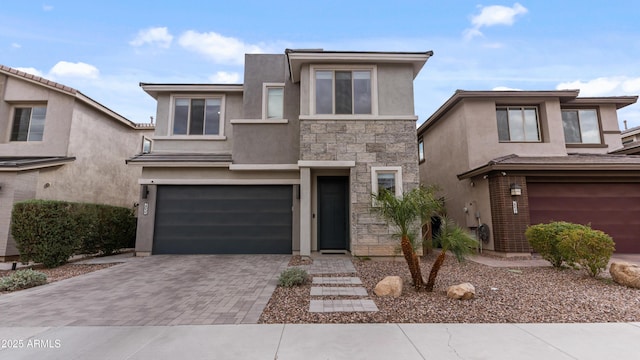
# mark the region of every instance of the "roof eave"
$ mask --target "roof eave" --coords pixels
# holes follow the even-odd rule
[[[287,49],[285,52],[289,66],[291,79],[294,83],[300,81],[300,74],[302,66],[306,64],[350,64],[358,63],[362,64],[371,63],[409,63],[413,65],[413,76],[416,77],[430,57],[433,56],[433,51],[419,52],[349,52],[333,51],[311,50],[295,50]]]

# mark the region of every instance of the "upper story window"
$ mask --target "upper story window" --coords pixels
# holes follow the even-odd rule
[[[418,144],[418,148],[419,162],[423,162],[425,160],[424,143],[424,142],[423,138],[419,138]]]
[[[267,83],[263,85],[263,119],[284,119],[284,84],[275,84]]]
[[[596,109],[581,109],[579,110],[562,110],[562,117],[565,140],[566,144],[600,144],[601,140],[599,123]]]
[[[221,121],[223,118],[221,115],[222,101],[222,97],[204,97],[200,98],[175,98],[174,102],[173,123],[173,135],[220,135]]]
[[[142,138],[142,143],[141,152],[144,154],[150,153],[151,152],[152,144],[152,140],[144,136]]]
[[[42,141],[43,137],[46,112],[46,106],[35,106],[31,107],[15,107],[10,140],[13,141]]]
[[[499,107],[496,109],[498,132],[500,142],[540,142],[540,131],[537,108],[535,107],[519,107]]]
[[[372,82],[373,69],[347,69],[343,70],[333,69],[315,69],[314,73],[315,93],[315,114],[373,114],[372,91]]]

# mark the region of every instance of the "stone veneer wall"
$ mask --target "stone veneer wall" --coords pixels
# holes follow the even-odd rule
[[[351,253],[355,256],[388,256],[397,255],[399,250],[399,239],[392,237],[394,231],[375,215],[371,213],[371,166],[402,166],[403,192],[419,186],[416,123],[412,120],[300,120],[301,143],[300,160],[327,161],[355,161],[356,166],[350,170],[351,229]]]
[[[504,176],[498,174],[489,176],[489,184],[494,245],[494,250],[499,252],[514,253],[530,253],[532,250],[524,234],[530,223],[528,196],[526,177],[522,176]],[[510,196],[510,185],[513,183],[518,184],[522,189],[522,196]],[[518,214],[513,214],[513,201],[518,201]]]

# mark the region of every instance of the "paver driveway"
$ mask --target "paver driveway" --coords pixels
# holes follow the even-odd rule
[[[277,284],[277,276],[286,266],[290,256],[284,255],[156,255],[145,258],[133,258],[126,263],[77,277],[22,291],[0,295],[0,326],[54,326],[77,325],[180,325],[256,323]]]

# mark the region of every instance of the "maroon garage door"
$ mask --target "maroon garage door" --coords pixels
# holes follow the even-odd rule
[[[592,228],[601,230],[612,236],[616,245],[616,253],[640,253],[640,183],[527,183],[529,196],[530,216],[531,225],[552,221],[565,221],[584,224],[590,223]]]

